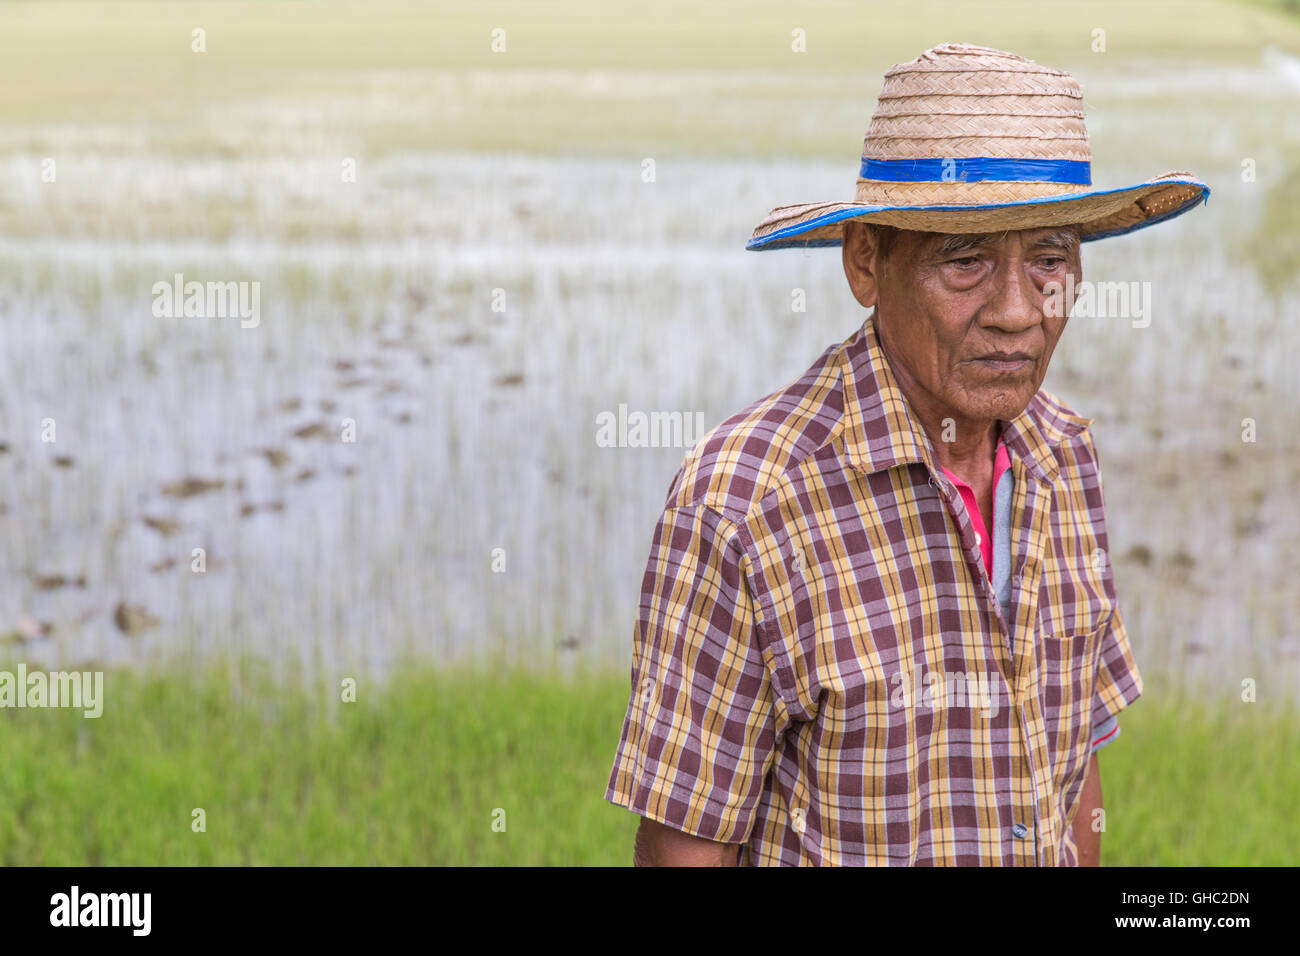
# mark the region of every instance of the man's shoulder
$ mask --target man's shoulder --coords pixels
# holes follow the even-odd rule
[[[1029,402],[1029,409],[1036,422],[1049,440],[1054,444],[1075,439],[1086,434],[1094,420],[1080,415],[1056,394],[1041,387]]]
[[[1038,428],[1050,446],[1061,468],[1076,475],[1086,485],[1095,484],[1099,479],[1098,455],[1091,427],[1095,420],[1079,414],[1057,395],[1041,387],[1031,400],[1028,410]]]
[[[735,521],[742,521],[754,504],[779,485],[783,477],[802,462],[831,443],[843,428],[844,394],[841,366],[845,342],[828,347],[806,371],[783,387],[767,395],[728,418],[706,433],[685,457],[672,488],[670,507],[706,506]]]

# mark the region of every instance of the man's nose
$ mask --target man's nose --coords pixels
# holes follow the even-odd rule
[[[985,308],[984,322],[1008,332],[1018,332],[1032,327],[1042,322],[1042,312],[1039,306],[1037,289],[1030,277],[1017,265],[1008,265],[998,271],[994,293]]]

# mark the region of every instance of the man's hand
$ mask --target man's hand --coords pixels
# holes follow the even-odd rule
[[[1080,804],[1072,824],[1072,831],[1077,850],[1078,866],[1099,866],[1100,831],[1093,830],[1093,811],[1102,807],[1102,796],[1097,755],[1092,753],[1080,797]]]
[[[691,835],[642,816],[636,836],[634,855],[634,866],[737,866],[740,846],[736,844],[720,843]]]

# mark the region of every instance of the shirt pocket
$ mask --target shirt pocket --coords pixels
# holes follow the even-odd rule
[[[1110,623],[1111,614],[1107,612],[1103,616],[1090,618],[1084,627],[1056,630],[1045,624],[1040,635],[1041,704],[1054,782],[1058,793],[1065,796],[1082,783],[1091,751],[1091,717],[1100,642]]]
[[[1100,639],[1110,624],[1115,608],[1106,565],[1101,561],[1050,562],[1044,569],[1038,604],[1038,641],[1044,714],[1049,730],[1062,734],[1061,746],[1087,735]]]
[[[1039,620],[1041,632],[1058,637],[1090,634],[1108,622],[1114,609],[1109,573],[1102,560],[1080,561],[1070,564],[1048,562],[1044,568],[1039,593]]]

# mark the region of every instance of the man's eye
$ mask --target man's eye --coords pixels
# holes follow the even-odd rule
[[[968,256],[950,260],[950,262],[964,268],[969,268],[979,263],[978,257]]]
[[[1040,260],[1040,264],[1046,268],[1053,269],[1064,263],[1065,259],[1062,257],[1045,257]]]

